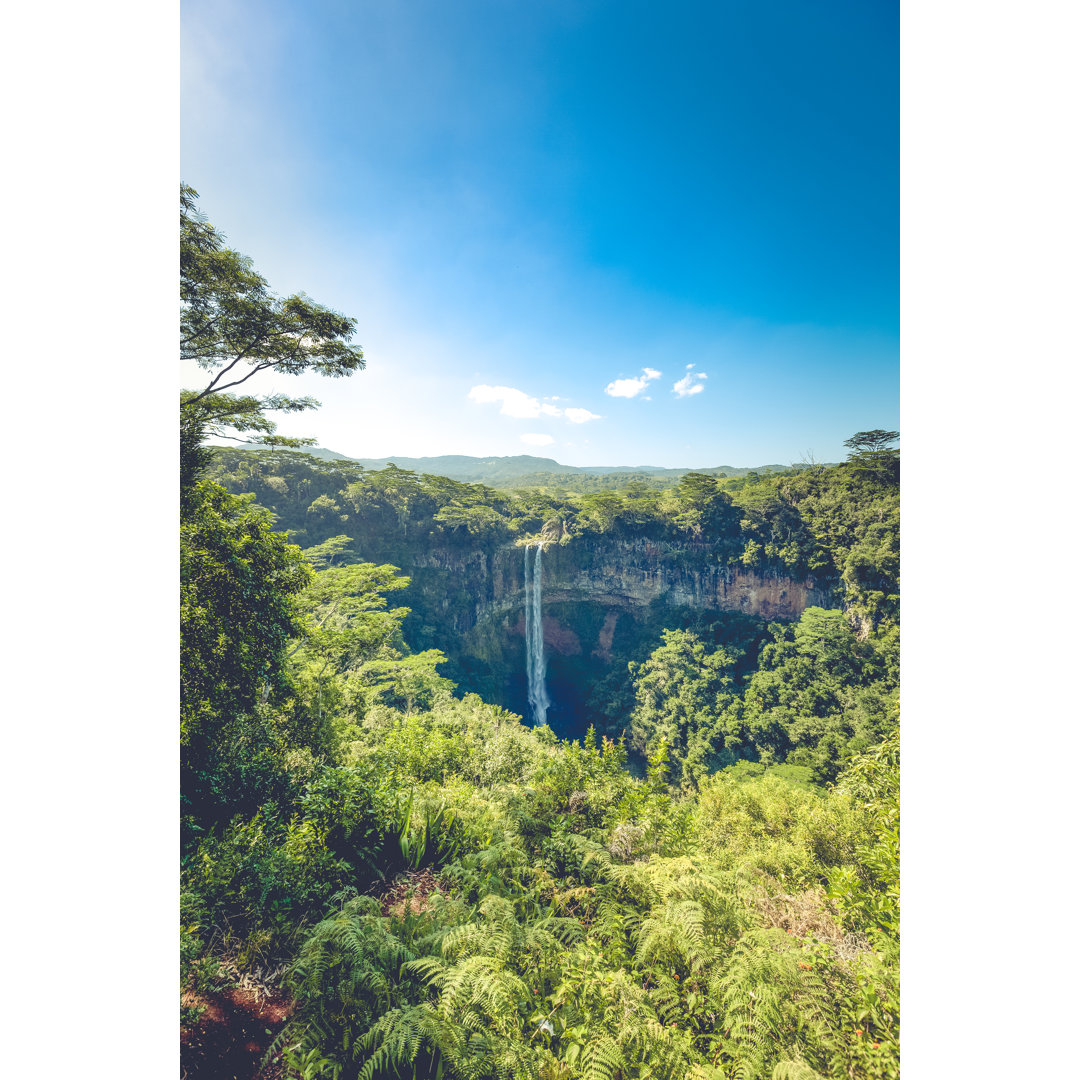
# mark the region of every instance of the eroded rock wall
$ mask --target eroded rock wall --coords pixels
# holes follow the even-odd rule
[[[612,610],[631,610],[657,603],[700,610],[735,611],[767,619],[796,619],[807,606],[836,606],[830,584],[721,566],[705,545],[693,546],[641,540],[592,542],[579,540],[567,545],[547,545],[543,558],[543,593],[545,605],[588,601]],[[443,612],[455,633],[467,634],[479,623],[519,613],[523,607],[524,549],[508,545],[495,551],[433,549],[416,556],[406,571],[414,576],[414,592],[425,592],[435,610]],[[608,628],[606,645],[600,644],[601,653],[610,652],[612,627]],[[518,627],[516,619],[510,624],[512,633]]]

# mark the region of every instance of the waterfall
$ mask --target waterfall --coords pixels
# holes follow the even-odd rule
[[[546,661],[544,653],[542,618],[542,542],[537,544],[534,561],[530,567],[530,545],[525,547],[525,588],[526,664],[528,701],[532,710],[534,725],[539,726],[546,724],[546,714],[550,704],[546,686]]]

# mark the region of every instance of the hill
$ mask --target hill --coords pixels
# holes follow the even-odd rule
[[[380,470],[390,465],[424,474],[441,476],[467,483],[480,483],[494,487],[521,486],[529,484],[546,485],[590,477],[615,476],[628,480],[639,478],[673,482],[690,471],[732,477],[744,476],[751,472],[765,474],[785,471],[790,467],[777,464],[748,467],[721,465],[703,467],[667,468],[647,465],[635,466],[568,466],[549,458],[526,455],[479,457],[460,455],[444,455],[424,457],[393,456],[377,458],[356,458],[325,448],[308,446],[303,452],[320,459],[354,461],[369,470]],[[257,443],[245,444],[244,449],[265,449]]]

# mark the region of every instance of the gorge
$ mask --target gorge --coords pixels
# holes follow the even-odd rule
[[[839,607],[834,590],[825,582],[720,565],[707,544],[690,545],[637,539],[580,538],[564,543],[534,543],[521,548],[510,543],[491,550],[436,547],[402,556],[399,568],[412,579],[401,600],[413,610],[405,623],[406,638],[421,648],[437,643],[450,660],[443,671],[465,692],[475,692],[539,725],[547,722],[561,737],[579,737],[596,718],[588,700],[596,684],[631,659],[639,659],[662,627],[709,622],[719,627],[719,639],[763,630],[768,621],[797,619],[808,606]]]
[[[579,738],[590,725],[617,735],[631,701],[619,697],[627,685],[627,663],[644,661],[660,643],[663,630],[690,630],[742,657],[734,674],[741,680],[752,668],[772,625],[793,625],[809,607],[839,610],[861,640],[898,621],[899,505],[893,458],[735,478],[688,472],[661,490],[631,480],[620,491],[578,492],[559,487],[504,490],[391,467],[372,472],[348,460],[321,460],[302,453],[223,449],[216,451],[212,475],[234,493],[250,493],[294,544],[311,552],[332,539],[345,545],[336,564],[362,562],[392,566],[410,582],[398,595],[407,612],[401,630],[405,651],[439,650],[446,658],[439,671],[463,694],[473,693],[532,722],[541,716],[559,737]]]

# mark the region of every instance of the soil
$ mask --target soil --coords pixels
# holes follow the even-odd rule
[[[400,919],[404,917],[406,906],[414,914],[420,914],[426,911],[428,907],[427,897],[439,887],[438,877],[430,868],[419,871],[407,871],[399,874],[379,899],[382,915]]]
[[[282,993],[260,994],[252,990],[236,987],[204,996],[187,993],[182,996],[182,1005],[205,1007],[196,1025],[181,1029],[181,1080],[283,1080],[284,1072],[280,1063],[280,1054],[260,1072],[259,1067],[268,1048],[291,1014],[294,1003]]]

